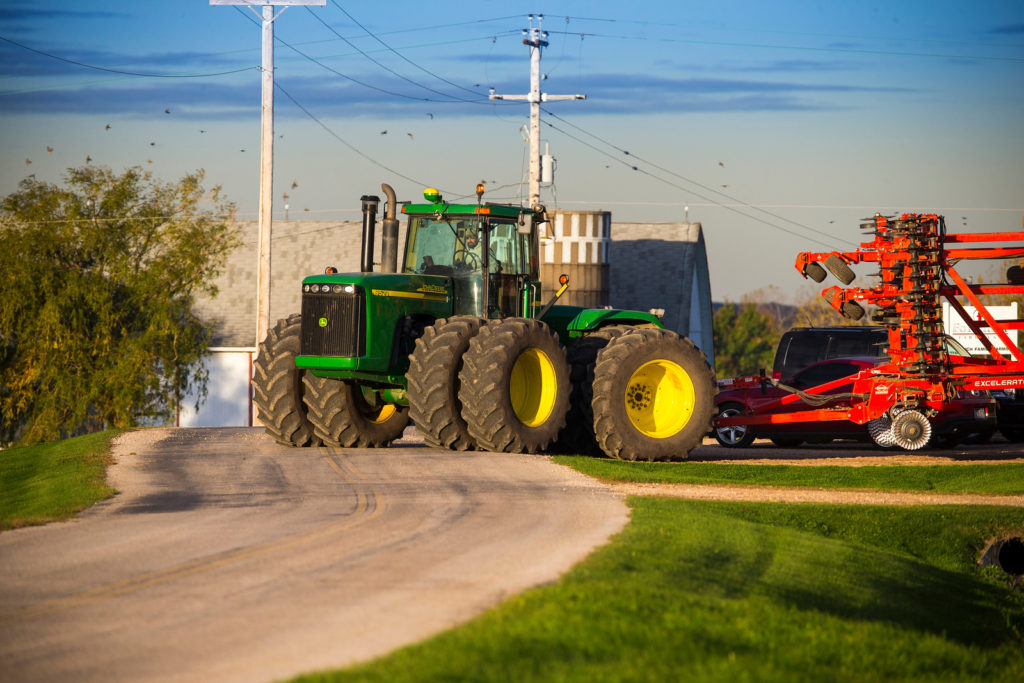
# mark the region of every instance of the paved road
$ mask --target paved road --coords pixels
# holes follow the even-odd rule
[[[70,522],[0,533],[0,681],[268,680],[369,658],[465,621],[510,594],[553,579],[626,524],[628,513],[620,495],[540,456],[447,453],[408,443],[389,449],[288,449],[275,444],[258,429],[169,429],[132,433],[121,446],[112,477],[121,494]]]

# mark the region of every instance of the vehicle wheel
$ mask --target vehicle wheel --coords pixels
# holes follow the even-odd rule
[[[825,267],[838,279],[845,285],[852,283],[855,278],[855,273],[843,259],[832,253],[824,262]]]
[[[915,410],[904,410],[893,418],[891,430],[894,444],[899,447],[906,450],[917,450],[927,445],[931,438],[932,427],[926,416]]]
[[[615,459],[657,461],[685,458],[711,429],[711,419],[715,411],[714,398],[717,391],[713,373],[704,354],[689,340],[673,332],[656,328],[634,329],[612,340],[598,353],[594,371],[592,407],[596,440],[605,454]]]
[[[292,314],[287,318],[279,320],[260,344],[257,357],[254,363],[253,401],[257,409],[258,420],[263,424],[267,433],[283,445],[303,447],[322,445],[307,417],[307,409],[303,400],[303,377],[306,371],[296,367],[295,360],[300,351],[301,314]]]
[[[594,368],[598,352],[607,345],[611,339],[634,329],[632,326],[609,326],[595,331],[578,340],[567,349],[567,360],[569,364],[571,385],[570,404],[565,426],[554,447],[557,452],[591,455],[600,455],[601,451],[594,437],[593,414],[592,407]]]
[[[1004,427],[999,430],[1007,440],[1014,443],[1024,441],[1024,428],[1008,428]]]
[[[823,267],[818,262],[808,262],[804,269],[804,274],[806,275],[816,282],[820,283],[826,278],[827,274]]]
[[[713,434],[718,443],[727,448],[741,448],[749,446],[756,437],[753,429],[747,426],[734,426],[718,427],[713,429]],[[736,417],[744,414],[744,408],[741,403],[729,402],[721,405],[717,413],[717,417]]]
[[[803,439],[788,437],[770,437],[770,439],[775,446],[782,448],[794,448],[798,447],[804,443]]]
[[[385,402],[380,398],[378,393],[337,379],[321,378],[308,373],[303,380],[306,390],[305,398],[309,411],[309,418],[317,435],[325,444],[338,447],[376,447],[387,446],[394,440],[400,438],[409,421],[408,407]]]
[[[410,417],[429,446],[460,451],[472,450],[476,445],[461,414],[461,404],[458,399],[459,373],[470,341],[485,321],[481,318],[460,316],[439,320],[425,329],[410,357],[410,366],[407,374]]]
[[[549,327],[538,320],[522,318],[488,321],[470,341],[459,376],[460,382],[458,397],[462,405],[462,414],[470,434],[482,449],[498,452],[539,452],[553,443],[565,424],[570,394],[569,372],[565,350]]]

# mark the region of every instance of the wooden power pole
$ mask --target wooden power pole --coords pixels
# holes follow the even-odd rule
[[[327,0],[209,0],[210,5],[247,5],[262,21],[262,79],[260,181],[257,252],[257,310],[256,347],[262,341],[269,327],[270,317],[272,211],[273,202],[274,82],[274,35],[273,26],[275,19],[290,6],[324,6]],[[274,6],[282,6],[281,10],[275,15]],[[254,7],[261,7],[261,12],[257,13]]]

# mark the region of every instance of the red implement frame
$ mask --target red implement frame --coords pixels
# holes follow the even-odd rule
[[[961,260],[1024,258],[1024,232],[946,234],[944,217],[933,214],[904,214],[896,218],[877,215],[860,226],[874,236],[854,252],[802,253],[797,256],[795,267],[803,276],[822,281],[822,263],[842,279],[844,264],[879,263],[880,282],[873,287],[827,287],[821,294],[841,315],[857,319],[865,314],[860,302],[874,305],[873,320],[888,327],[888,362],[854,376],[852,394],[833,402],[829,407],[778,413],[803,398],[795,393],[757,408],[750,415],[715,419],[714,426],[755,425],[816,421],[847,420],[860,424],[894,416],[898,411],[913,410],[932,416],[940,406],[963,390],[1024,388],[1024,353],[1009,337],[1005,330],[1024,329],[1024,320],[996,320],[978,296],[998,294],[1024,294],[1024,284],[969,285],[953,266]],[[992,358],[980,359],[948,355],[943,342],[941,299],[948,300],[988,350]],[[852,380],[847,378],[802,391],[806,394],[824,394]],[[985,335],[989,329],[1008,347],[1011,358],[1004,357]],[[962,296],[976,309],[982,320],[973,321],[956,297]],[[734,387],[757,384],[765,378],[753,377],[736,379]],[[1001,243],[997,246],[961,248],[961,244]]]

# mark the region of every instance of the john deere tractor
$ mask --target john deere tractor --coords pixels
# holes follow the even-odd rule
[[[713,373],[701,351],[691,341],[665,329],[653,313],[556,305],[568,285],[564,275],[557,294],[544,303],[539,278],[539,225],[547,219],[544,208],[489,204],[449,204],[432,188],[423,193],[427,202],[401,206],[409,221],[403,263],[398,269],[398,225],[395,192],[386,184],[387,214],[382,222],[381,271],[372,272],[378,198],[364,196],[361,273],[338,273],[332,268],[302,280],[302,311],[278,322],[260,346],[255,368],[254,395],[260,421],[279,443],[298,446],[380,447],[399,438],[411,420],[429,446],[457,450],[479,449],[498,452],[583,452],[630,460],[682,460],[710,429],[715,389]]]

